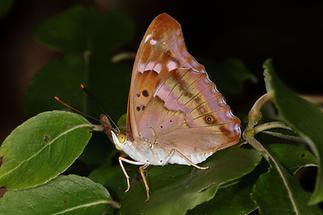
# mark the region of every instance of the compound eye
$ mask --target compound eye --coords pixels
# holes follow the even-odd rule
[[[119,134],[118,137],[118,139],[121,144],[125,143],[126,139],[126,135],[124,134]]]

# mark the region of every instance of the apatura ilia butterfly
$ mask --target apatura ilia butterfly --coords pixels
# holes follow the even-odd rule
[[[194,166],[199,169],[207,169],[197,165],[205,160],[215,152],[238,143],[240,136],[240,120],[232,114],[229,106],[225,103],[224,99],[208,76],[203,65],[199,64],[188,52],[185,45],[180,24],[165,12],[156,17],[149,26],[144,36],[137,53],[133,68],[128,102],[126,132],[122,133],[117,129],[112,128],[107,117],[102,114],[101,119],[105,131],[117,148],[127,154],[132,160],[119,156],[119,163],[127,179],[128,191],[130,187],[129,177],[124,167],[123,162],[141,166],[140,170],[147,192],[147,199],[149,199],[149,187],[143,170],[150,165],[162,166],[168,164],[177,164]]]

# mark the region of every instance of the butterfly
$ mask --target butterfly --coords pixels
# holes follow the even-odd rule
[[[131,83],[128,100],[126,128],[125,134],[112,127],[107,116],[101,115],[100,119],[105,131],[117,149],[128,155],[131,159],[121,156],[119,158],[119,163],[127,181],[127,192],[130,188],[130,180],[123,163],[138,165],[146,189],[147,201],[149,197],[149,189],[144,170],[151,165],[162,166],[168,164],[174,164],[189,165],[199,169],[208,168],[197,165],[205,160],[215,152],[238,143],[241,135],[240,120],[234,116],[215,85],[209,78],[203,65],[199,64],[188,52],[186,48],[180,24],[174,18],[163,12],[155,18],[148,28],[142,40],[136,56],[132,72]]]

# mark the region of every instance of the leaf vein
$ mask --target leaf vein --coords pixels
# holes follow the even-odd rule
[[[92,124],[82,124],[75,126],[63,132],[54,138],[47,144],[38,150],[38,151],[28,158],[22,161],[15,167],[9,171],[5,172],[4,174],[0,176],[0,179],[8,175],[19,168],[21,166],[25,163],[31,160],[38,155],[44,150],[48,147],[50,147],[56,140],[73,131],[80,128],[91,127],[92,127]]]
[[[108,204],[111,202],[108,200],[99,200],[97,201],[88,203],[79,205],[69,208],[66,209],[58,212],[52,213],[52,215],[57,215],[62,214],[73,211],[84,208],[88,208],[89,207],[98,205],[103,204]]]

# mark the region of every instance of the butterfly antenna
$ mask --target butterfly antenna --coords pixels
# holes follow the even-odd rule
[[[93,95],[86,87],[82,82],[80,85],[80,87],[87,97],[94,103],[96,104],[94,105],[97,105],[101,112],[104,113],[105,113],[105,110],[104,109]]]
[[[118,133],[120,133],[120,129],[119,128],[109,115],[107,115],[107,116],[112,123],[114,127],[114,129],[116,129]]]
[[[85,84],[81,83],[80,86],[80,87],[83,91],[89,98],[91,100],[96,104],[102,113],[106,113],[106,111],[104,109],[100,104],[93,94],[86,88]],[[116,129],[119,133],[120,131],[120,130],[116,124],[108,114],[105,114],[108,118],[112,124],[115,130]]]
[[[100,121],[92,116],[81,111],[73,107],[65,102],[60,98],[58,96],[54,96],[54,99],[59,103],[71,110],[80,114],[86,117],[96,121],[99,122],[100,122]]]

